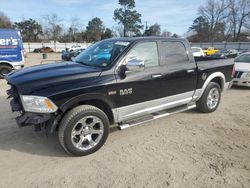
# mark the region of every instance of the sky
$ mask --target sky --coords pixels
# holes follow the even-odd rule
[[[83,28],[87,26],[89,20],[95,17],[101,18],[106,27],[117,27],[118,25],[113,19],[113,10],[119,7],[118,0],[0,0],[0,11],[4,12],[11,20],[13,22],[17,22],[31,18],[41,21],[42,16],[50,14],[55,14],[63,19],[63,24],[68,26],[73,18],[78,18]],[[145,25],[146,20],[149,26],[155,23],[160,24],[162,31],[165,30],[182,35],[186,32],[193,22],[194,19],[198,16],[197,11],[200,6],[205,3],[205,0],[136,0],[136,9],[142,16],[142,24]]]

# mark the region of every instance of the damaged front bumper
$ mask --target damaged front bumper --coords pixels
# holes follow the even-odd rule
[[[46,131],[51,133],[55,131],[58,124],[58,117],[60,117],[61,116],[54,114],[56,113],[44,113],[26,112],[24,111],[18,92],[14,86],[10,86],[12,87],[8,90],[7,91],[8,98],[11,99],[10,102],[10,104],[12,112],[14,112],[18,114],[16,118],[16,122],[19,127],[32,126],[34,126],[35,130],[36,131],[40,131],[43,127]]]
[[[36,126],[45,124],[45,123],[51,119],[51,114],[41,114],[25,112],[26,113],[22,113],[20,116],[16,117],[16,121],[19,127],[30,126],[30,125],[34,125]]]

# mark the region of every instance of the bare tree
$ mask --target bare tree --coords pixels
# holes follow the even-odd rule
[[[232,33],[233,42],[234,41],[239,41],[240,37],[241,36],[243,27],[247,25],[250,20],[250,0],[229,0],[229,18],[228,16],[229,24],[229,29]]]
[[[0,28],[10,28],[12,25],[10,20],[9,17],[7,17],[4,13],[0,11]]]
[[[51,40],[52,39],[55,42],[60,39],[63,30],[62,19],[61,19],[55,14],[51,14],[53,15],[47,15],[43,16],[45,23],[44,30],[44,34],[47,34]]]
[[[209,37],[209,41],[211,41],[213,42],[217,33],[215,32],[219,29],[217,28],[221,29],[221,24],[225,22],[225,18],[228,16],[227,11],[227,10],[229,6],[228,2],[227,2],[224,0],[208,0],[206,4],[206,5],[200,7],[198,11],[201,16],[205,19],[206,19],[209,25],[209,34],[208,32]]]
[[[160,36],[161,34],[161,27],[158,23],[154,23],[156,24],[152,25],[147,29],[145,31],[143,35],[146,36]]]
[[[172,35],[172,33],[166,30],[164,30],[161,35],[165,37],[171,37]]]
[[[74,42],[80,40],[78,39],[79,37],[79,33],[81,29],[81,27],[82,27],[80,23],[79,18],[73,18],[72,17],[70,26],[68,30],[69,41]]]
[[[119,25],[112,28],[113,32],[115,37],[122,37],[124,33],[123,26],[119,24]]]

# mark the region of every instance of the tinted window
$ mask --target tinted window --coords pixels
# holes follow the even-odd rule
[[[235,62],[248,63],[250,63],[250,54],[244,54],[242,55],[241,55],[235,59]]]
[[[165,51],[165,59],[164,64],[168,64],[183,63],[190,60],[189,59],[186,50],[185,46],[180,42],[163,42],[163,46]]]
[[[127,59],[130,60],[134,59],[138,60],[142,60],[145,62],[145,66],[147,67],[158,66],[158,62],[159,62],[158,58],[158,54],[157,43],[155,42],[144,42],[146,43],[141,43],[137,45],[131,50],[127,56]]]
[[[75,62],[83,64],[89,66],[101,67],[105,67],[112,63],[124,50],[130,43],[129,42],[110,40],[105,40],[96,43],[89,47],[78,55],[74,60]]]

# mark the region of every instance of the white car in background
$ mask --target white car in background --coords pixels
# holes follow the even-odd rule
[[[67,50],[70,52],[82,49],[81,45],[76,44],[78,45],[73,45]]]
[[[202,48],[198,47],[191,47],[193,54],[194,57],[202,57],[206,56]]]
[[[244,86],[246,86],[250,87],[250,52],[247,52],[242,54],[235,59],[235,72],[233,81],[233,85]]]

